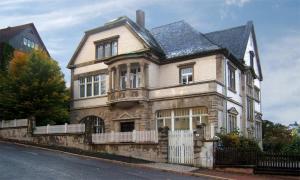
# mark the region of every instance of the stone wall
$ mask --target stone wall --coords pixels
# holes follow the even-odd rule
[[[117,143],[105,144],[97,145],[88,143],[88,140],[86,140],[89,136],[85,134],[64,134],[32,135],[26,126],[21,128],[12,128],[0,129],[0,139],[15,141],[24,143],[33,144],[40,146],[57,147],[61,149],[76,149],[85,151],[101,153],[105,153],[135,158],[140,159],[151,161],[160,162],[167,162],[168,146],[168,131],[164,129],[159,131],[159,143]]]

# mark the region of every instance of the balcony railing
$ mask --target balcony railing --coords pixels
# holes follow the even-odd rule
[[[119,90],[115,90],[111,92],[108,93],[108,99],[109,103],[113,103],[123,101],[134,101],[147,100],[149,99],[149,95],[148,90],[147,90],[143,88],[138,88],[140,89],[133,89]]]

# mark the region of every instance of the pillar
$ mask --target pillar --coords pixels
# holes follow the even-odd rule
[[[126,88],[130,88],[130,71],[131,67],[130,69],[130,63],[128,63],[127,66],[127,75]]]
[[[140,64],[141,76],[140,78],[141,80],[140,84],[141,82],[140,86],[141,88],[145,88],[145,74],[144,67],[145,69],[145,64],[146,63],[142,62]]]
[[[111,68],[108,70],[109,74],[109,92],[112,92],[112,69]]]

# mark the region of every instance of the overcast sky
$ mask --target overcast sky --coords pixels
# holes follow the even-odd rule
[[[120,16],[125,15],[135,20],[135,10],[140,9],[144,10],[146,14],[146,27],[151,28],[180,20],[185,20],[201,32],[204,33],[246,24],[247,20],[253,20],[255,27],[264,80],[263,79],[262,95],[263,119],[267,119],[272,121],[287,124],[297,121],[300,122],[300,0],[201,0],[180,0],[176,1],[166,0],[117,0],[113,1],[95,0],[0,0],[0,28],[32,22],[34,23],[52,57],[58,61],[65,75],[66,82],[69,84],[70,78],[70,73],[66,66],[69,60],[76,48],[85,31],[102,25],[106,22]]]

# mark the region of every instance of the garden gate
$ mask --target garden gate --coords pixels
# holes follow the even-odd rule
[[[174,131],[169,131],[168,138],[169,138],[168,151],[168,160],[170,163],[187,164],[193,164],[194,162],[194,147],[193,136],[193,132],[188,130],[178,130]]]

